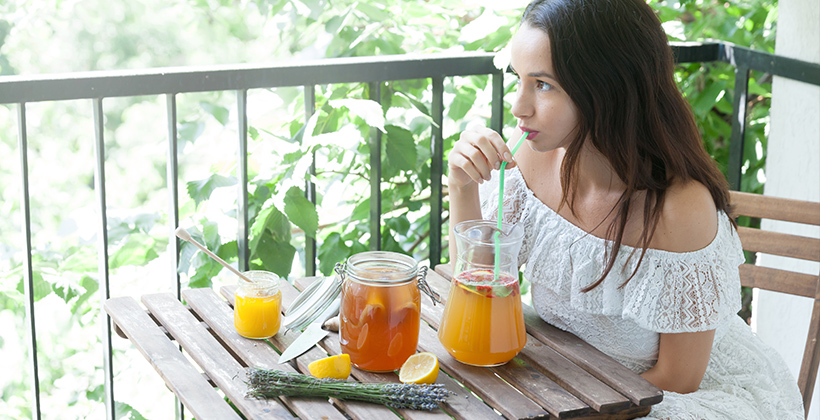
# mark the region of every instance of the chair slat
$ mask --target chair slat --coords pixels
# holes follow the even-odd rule
[[[734,191],[730,191],[730,201],[735,207],[735,214],[754,217],[820,226],[820,203],[800,200],[788,199],[749,193]]]
[[[820,239],[769,231],[741,226],[738,231],[744,250],[794,258],[812,261],[820,261]]]
[[[807,297],[814,299],[811,321],[798,380],[798,384],[803,398],[805,412],[807,416],[817,376],[818,365],[820,361],[820,347],[818,341],[820,330],[820,272],[809,274],[791,271],[785,268],[772,268],[743,264],[740,268],[741,283],[746,286],[770,290]],[[807,227],[820,226],[820,203],[789,199],[732,191],[730,200],[735,207],[735,216],[748,216],[803,224]],[[738,231],[744,251],[749,251],[813,261],[820,261],[820,238],[794,235],[761,229],[739,227]]]
[[[808,417],[809,408],[817,378],[818,365],[820,364],[820,346],[818,346],[818,338],[820,338],[820,300],[815,299],[810,323],[804,355],[798,377],[798,386],[802,392],[805,414]]]
[[[818,276],[794,272],[786,270],[758,266],[751,264],[743,264],[739,267],[741,282],[743,286],[768,290],[812,298],[815,297]]]

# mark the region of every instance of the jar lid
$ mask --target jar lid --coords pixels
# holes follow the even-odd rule
[[[285,313],[283,320],[283,325],[289,330],[302,330],[313,321],[338,297],[341,292],[342,286],[342,280],[335,276],[321,278],[315,281],[299,294],[296,300],[293,302]]]

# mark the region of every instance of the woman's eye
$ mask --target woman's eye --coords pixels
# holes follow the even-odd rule
[[[551,89],[552,87],[550,84],[542,81],[537,81],[536,84],[536,86],[538,90],[547,91]]]

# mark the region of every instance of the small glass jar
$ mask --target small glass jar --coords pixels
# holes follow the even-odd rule
[[[274,336],[279,330],[281,323],[281,302],[282,296],[279,287],[279,278],[276,274],[265,271],[247,271],[243,273],[252,283],[240,279],[235,295],[234,314],[234,322],[236,331],[243,337],[254,339],[264,339]]]
[[[353,365],[360,369],[375,372],[384,372],[399,369],[409,356],[416,352],[419,332],[421,303],[419,284],[425,286],[426,266],[420,270],[417,262],[411,257],[393,252],[371,251],[353,255],[337,271],[343,278],[340,314],[340,336],[341,352],[349,355]]]

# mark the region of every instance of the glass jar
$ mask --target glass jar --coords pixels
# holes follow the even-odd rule
[[[281,302],[282,296],[279,287],[279,278],[276,274],[265,271],[247,271],[243,273],[251,282],[241,279],[235,292],[234,321],[236,331],[243,337],[255,339],[264,339],[275,335],[279,330],[281,323]]]
[[[362,370],[377,372],[393,371],[400,368],[407,358],[416,352],[420,325],[420,282],[425,286],[426,266],[419,270],[418,263],[411,257],[394,252],[372,251],[352,255],[337,271],[343,279],[340,315],[340,336],[341,352],[349,355],[353,365]]]
[[[507,362],[516,356],[526,343],[526,333],[521,303],[518,278],[518,255],[523,239],[523,230],[516,225],[502,223],[500,231],[495,222],[484,220],[472,220],[459,223],[454,228],[457,251],[453,278],[438,334],[441,344],[455,359],[463,363],[476,366],[496,366]]]

